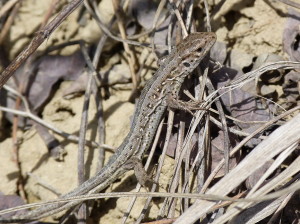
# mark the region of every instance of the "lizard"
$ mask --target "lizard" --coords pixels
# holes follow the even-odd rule
[[[158,127],[168,107],[179,108],[183,101],[179,100],[178,97],[184,79],[198,66],[201,61],[207,54],[216,41],[216,35],[212,32],[196,32],[189,35],[178,44],[164,60],[150,80],[147,81],[138,101],[134,115],[130,131],[116,151],[109,159],[106,165],[94,176],[86,181],[70,192],[59,198],[64,198],[99,192],[107,187],[128,170],[125,167],[127,162],[134,157],[141,159],[146,151],[150,148]],[[0,217],[0,223],[21,222],[39,219],[78,205],[80,202],[74,201],[47,205],[17,216],[12,216],[9,220]]]

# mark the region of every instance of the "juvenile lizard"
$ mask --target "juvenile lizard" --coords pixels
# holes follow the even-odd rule
[[[135,156],[141,159],[143,155],[150,147],[159,124],[168,106],[176,107],[176,102],[179,102],[178,98],[178,94],[185,77],[191,73],[199,64],[212,47],[216,40],[216,35],[210,31],[203,33],[192,33],[180,42],[177,47],[172,50],[170,54],[163,62],[152,78],[147,82],[142,92],[134,114],[132,126],[127,136],[122,143],[111,157],[108,162],[96,175],[85,182],[72,191],[61,197],[62,198],[94,193],[103,190],[124,173],[127,171],[123,166],[129,159]],[[71,202],[47,205],[31,211],[23,215],[13,217],[9,220],[0,217],[0,222],[4,223],[15,222],[19,222],[43,218],[74,206],[81,202]]]

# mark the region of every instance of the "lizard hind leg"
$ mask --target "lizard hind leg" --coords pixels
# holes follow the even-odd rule
[[[146,186],[150,183],[153,183],[158,184],[153,180],[152,176],[147,174],[142,163],[140,159],[134,156],[130,158],[123,166],[124,169],[129,170],[134,169],[134,172],[137,179],[140,185],[143,186],[148,192],[148,187]]]

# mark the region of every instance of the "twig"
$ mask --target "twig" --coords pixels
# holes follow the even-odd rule
[[[249,136],[249,133],[244,132],[233,128],[232,127],[228,127],[229,131],[234,134],[242,137],[246,137]],[[222,127],[221,121],[220,123],[218,120],[211,116],[210,118],[210,122],[211,121],[216,125],[222,130],[223,130]],[[262,139],[266,139],[268,137],[264,136],[259,136],[258,138]],[[264,121],[263,123],[265,123]]]
[[[276,0],[290,6],[300,9],[300,4],[289,0]]]
[[[224,150],[225,168],[225,173],[227,174],[229,171],[229,156],[230,146],[228,129],[224,112],[219,98],[217,98],[215,102],[216,105],[219,112],[220,120],[221,118],[222,127],[224,135]],[[208,90],[209,94],[213,93],[214,92],[214,88],[210,80],[208,78],[206,83]]]
[[[63,8],[55,18],[47,25],[44,28],[37,32],[35,36],[26,48],[20,53],[0,75],[0,90],[6,82],[29,56],[36,51],[36,50],[53,32],[65,19],[67,17],[79,6],[80,6],[83,1],[84,0],[74,0],[71,2]]]
[[[298,110],[300,110],[300,106],[298,106],[294,108],[280,115],[279,115],[270,121],[266,123],[250,134],[245,138],[236,146],[231,150],[230,155],[231,156],[232,156],[247,142],[252,138],[279,120],[293,113]],[[205,192],[216,174],[217,174],[224,164],[224,160],[223,158],[211,173],[207,179],[201,191],[201,193]]]
[[[173,9],[179,23],[183,33],[183,34],[184,39],[187,35],[188,36],[187,28],[184,23],[181,15],[178,9],[178,6],[172,1],[174,0],[169,0],[170,3],[173,8],[171,9]]]
[[[157,184],[154,184],[159,182],[159,179],[164,162],[166,155],[167,150],[172,132],[173,125],[174,121],[174,112],[170,110],[169,112],[168,121],[167,131],[163,149],[162,153],[159,159],[159,162],[155,178],[154,179],[154,183],[151,189],[151,192],[154,192],[157,186]],[[152,197],[148,197],[144,205],[143,209],[141,213],[137,219],[136,224],[141,222],[145,216],[148,208],[152,199]]]
[[[163,121],[162,121],[159,126],[152,146],[148,157],[144,169],[145,167],[145,171],[148,171],[148,169],[152,160],[158,143],[159,137],[160,137],[163,126]],[[133,197],[129,205],[128,206],[126,213],[125,212],[122,220],[122,224],[125,224],[128,217],[132,209],[137,198],[138,197]],[[135,189],[136,192],[139,192],[141,188],[141,185],[138,183]]]
[[[0,110],[6,112],[12,113],[21,116],[29,118],[47,128],[59,135],[63,137],[68,140],[77,142],[79,141],[79,137],[78,136],[69,134],[56,128],[50,124],[46,123],[45,121],[33,114],[29,111],[21,111],[7,108],[0,106]],[[86,140],[86,144],[87,146],[98,147],[102,147],[113,152],[114,152],[115,148],[112,147],[105,144],[100,145],[97,143],[93,141]]]
[[[137,59],[136,61],[136,56],[127,43],[123,42],[123,45],[126,53],[125,56],[127,56],[129,66],[130,70],[131,77],[132,79],[133,87],[130,99],[131,99],[130,101],[132,101],[132,95],[133,96],[137,95],[135,94],[137,90],[138,84],[139,86],[140,79],[141,78],[137,77],[136,72],[138,68]],[[112,2],[114,10],[117,20],[118,26],[121,36],[123,39],[127,39],[125,30],[124,25],[122,21],[124,21],[124,13],[121,7],[120,6],[120,1],[118,0],[113,0]]]
[[[14,7],[15,4],[21,1],[22,0],[11,0],[7,2],[6,1],[5,5],[2,6],[0,10],[0,18],[6,13],[13,7]]]
[[[48,184],[43,180],[39,177],[38,177],[32,173],[28,172],[27,174],[29,174],[27,175],[35,179],[40,186],[41,184],[41,186],[55,194],[55,195],[59,197],[62,194],[60,193],[54,188]]]
[[[93,17],[94,18],[96,23],[107,36],[117,41],[124,42],[132,45],[137,46],[149,47],[149,44],[145,43],[141,43],[136,41],[126,40],[123,39],[112,34],[108,28],[106,27],[104,23],[101,19],[99,15],[100,15],[99,9],[97,8],[95,8],[95,13],[93,10],[90,5],[86,3],[85,6],[89,12]]]
[[[83,104],[81,120],[79,132],[78,151],[78,186],[79,186],[86,180],[85,176],[84,159],[84,151],[86,132],[87,128],[88,114],[89,105],[90,101],[90,97],[92,86],[93,74],[95,69],[88,71],[88,73],[89,77],[84,97],[84,102]],[[78,213],[78,222],[83,222],[85,223],[87,216],[86,212],[86,208],[87,204],[83,203],[80,207]],[[91,64],[91,62],[87,52],[87,50],[83,43],[80,45],[85,59],[88,63],[89,64]]]
[[[14,7],[11,13],[10,13],[8,18],[5,24],[1,30],[0,37],[0,45],[4,43],[3,42],[8,33],[9,29],[11,26],[18,11],[21,5],[19,1]]]
[[[212,28],[211,30],[210,16],[210,13],[209,12],[207,0],[204,0],[205,9],[206,15],[206,21],[207,27],[206,27],[208,32],[211,32]]]

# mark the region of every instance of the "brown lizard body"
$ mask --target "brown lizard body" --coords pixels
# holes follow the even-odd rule
[[[164,61],[151,79],[146,84],[143,90],[136,108],[131,129],[124,141],[118,148],[113,156],[111,156],[107,164],[96,175],[85,182],[69,193],[60,198],[65,198],[98,192],[104,189],[124,173],[128,171],[122,167],[133,155],[141,159],[146,151],[150,148],[152,142],[159,124],[168,106],[168,100],[178,99],[178,94],[185,77],[191,73],[205,56],[216,41],[216,34],[209,32],[205,33],[193,33],[179,43],[179,44]],[[46,205],[20,216],[13,216],[10,220],[6,220],[0,217],[0,222],[19,222],[42,218],[72,207],[81,202],[76,201],[72,202]]]

